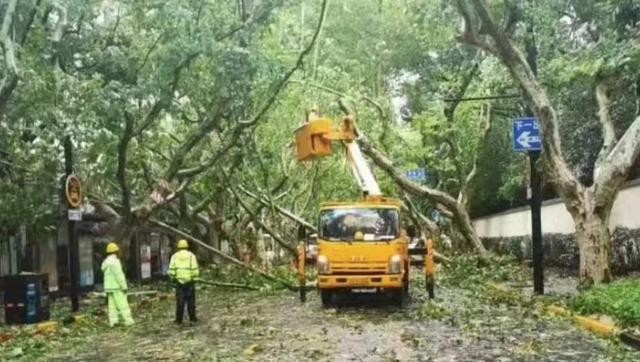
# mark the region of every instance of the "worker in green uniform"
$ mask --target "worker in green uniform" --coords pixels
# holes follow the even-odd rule
[[[134,324],[131,314],[127,299],[127,284],[120,260],[117,255],[120,250],[116,243],[109,243],[106,248],[106,252],[107,256],[101,265],[101,269],[103,273],[104,285],[104,290],[107,296],[109,325],[112,327],[117,324],[120,316],[122,317],[125,327]]]
[[[189,245],[187,241],[183,239],[178,242],[177,247],[178,251],[172,255],[169,267],[169,275],[176,285],[176,307],[175,324],[181,324],[183,317],[185,304],[186,304],[189,316],[190,322],[197,322],[196,311],[195,282],[199,276],[199,271],[196,256],[188,250]]]

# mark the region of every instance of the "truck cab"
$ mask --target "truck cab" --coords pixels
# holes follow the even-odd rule
[[[326,202],[321,204],[317,236],[318,248],[316,263],[318,275],[318,286],[323,305],[331,306],[335,294],[364,290],[391,294],[396,302],[401,303],[407,293],[409,280],[408,239],[401,231],[399,218],[401,204],[398,200],[377,197],[355,202]]]

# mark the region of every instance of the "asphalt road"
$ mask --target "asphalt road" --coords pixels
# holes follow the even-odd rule
[[[591,335],[567,321],[546,315],[535,308],[480,297],[469,290],[454,288],[438,288],[436,301],[428,302],[422,291],[415,285],[411,301],[401,308],[391,304],[389,299],[376,295],[365,294],[344,298],[339,308],[323,309],[315,292],[310,293],[308,302],[302,305],[291,292],[232,292],[215,289],[199,290],[199,323],[176,328],[172,323],[173,306],[171,301],[164,301],[135,311],[138,324],[132,329],[102,329],[61,349],[45,359],[65,361],[142,361],[146,360],[221,361],[463,361],[640,361],[640,354],[614,342]]]

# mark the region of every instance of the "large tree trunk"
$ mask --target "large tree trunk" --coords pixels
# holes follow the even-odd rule
[[[458,229],[464,237],[467,242],[476,250],[483,261],[487,262],[489,255],[482,243],[480,238],[472,224],[469,214],[464,206],[460,204],[457,204],[454,206],[456,210],[453,213],[453,220],[456,225]]]
[[[582,286],[589,286],[595,283],[605,283],[611,281],[610,261],[611,249],[611,239],[608,226],[599,216],[591,214],[586,217],[579,216],[574,218],[576,229],[576,236],[580,252],[580,278]]]
[[[574,221],[576,233],[576,240],[578,244],[580,253],[580,278],[582,286],[589,286],[594,284],[610,282],[611,278],[610,259],[612,246],[610,232],[608,227],[610,211],[613,206],[608,204],[602,205],[595,201],[597,200],[593,186],[582,190],[579,194],[579,198],[565,204]],[[612,205],[614,198],[609,201]]]

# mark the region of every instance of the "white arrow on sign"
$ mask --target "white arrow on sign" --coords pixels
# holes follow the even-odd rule
[[[526,131],[522,133],[521,134],[517,139],[517,141],[522,147],[526,148],[530,148],[529,139],[528,135],[529,137],[530,132]]]
[[[522,147],[527,148],[531,148],[530,142],[540,143],[540,139],[538,136],[534,136],[530,137],[529,135],[530,133],[529,131],[525,131],[518,137],[517,141]]]

